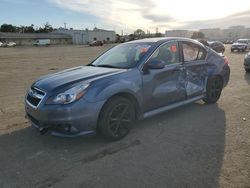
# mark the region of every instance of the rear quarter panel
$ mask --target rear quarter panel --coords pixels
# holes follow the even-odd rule
[[[224,87],[226,86],[229,80],[230,73],[230,69],[228,65],[224,63],[225,61],[225,57],[220,55],[215,52],[214,52],[211,50],[208,51],[208,56],[206,60],[207,62],[207,69],[208,77],[214,76],[218,75],[219,77],[220,75],[223,80],[223,83]]]

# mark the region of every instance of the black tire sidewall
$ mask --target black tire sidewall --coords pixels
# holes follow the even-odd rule
[[[130,108],[130,112],[132,116],[132,122],[135,120],[135,109],[132,103],[127,99],[123,97],[113,97],[107,101],[100,113],[99,119],[98,121],[97,132],[100,132],[103,137],[108,140],[113,141],[119,140],[126,136],[129,132],[131,128],[132,123],[131,123],[130,123],[128,132],[124,135],[120,137],[115,137],[111,132],[109,126],[108,118],[114,107],[115,107],[119,104],[124,103],[128,104]]]
[[[219,100],[223,86],[223,83],[221,79],[217,76],[213,76],[213,77],[208,78],[207,82],[206,91],[207,89],[206,94],[206,98],[203,99],[204,102],[208,104],[216,103]],[[214,81],[215,82],[216,79],[219,83],[220,81],[221,86],[220,87],[220,92],[219,94],[216,98],[212,98],[210,94],[211,90],[211,85]]]

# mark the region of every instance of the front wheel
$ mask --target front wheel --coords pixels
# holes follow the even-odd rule
[[[223,82],[222,81],[219,77],[215,76],[215,77],[208,78],[207,85],[206,99],[205,97],[203,100],[204,102],[208,104],[216,103],[220,97],[223,86]]]
[[[129,132],[132,124],[135,119],[135,109],[133,105],[128,99],[121,97],[114,97],[109,100],[102,109],[98,123],[98,131],[107,139],[113,141],[119,140],[126,136]]]

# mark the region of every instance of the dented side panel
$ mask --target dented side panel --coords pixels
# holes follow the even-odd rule
[[[200,95],[206,92],[207,71],[206,65],[206,61],[191,61],[193,62],[189,62],[185,63],[186,77],[186,93],[188,98]]]

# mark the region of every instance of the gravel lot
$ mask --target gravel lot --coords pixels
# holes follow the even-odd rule
[[[85,64],[111,46],[96,47],[70,46],[32,47],[0,48],[0,168],[0,187],[80,187],[84,188],[95,187],[121,188],[126,187],[197,187],[202,188],[225,187],[250,188],[250,74],[246,74],[243,68],[244,53],[230,53],[228,45],[225,53],[229,60],[231,68],[231,76],[229,85],[225,88],[218,103],[211,105],[206,105],[201,101],[164,113],[153,118],[138,122],[128,136],[123,140],[113,143],[107,142],[95,136],[69,139],[54,137],[49,134],[42,136],[29,124],[25,118],[23,102],[25,93],[30,84],[37,78],[42,75],[51,73],[68,68]]]

